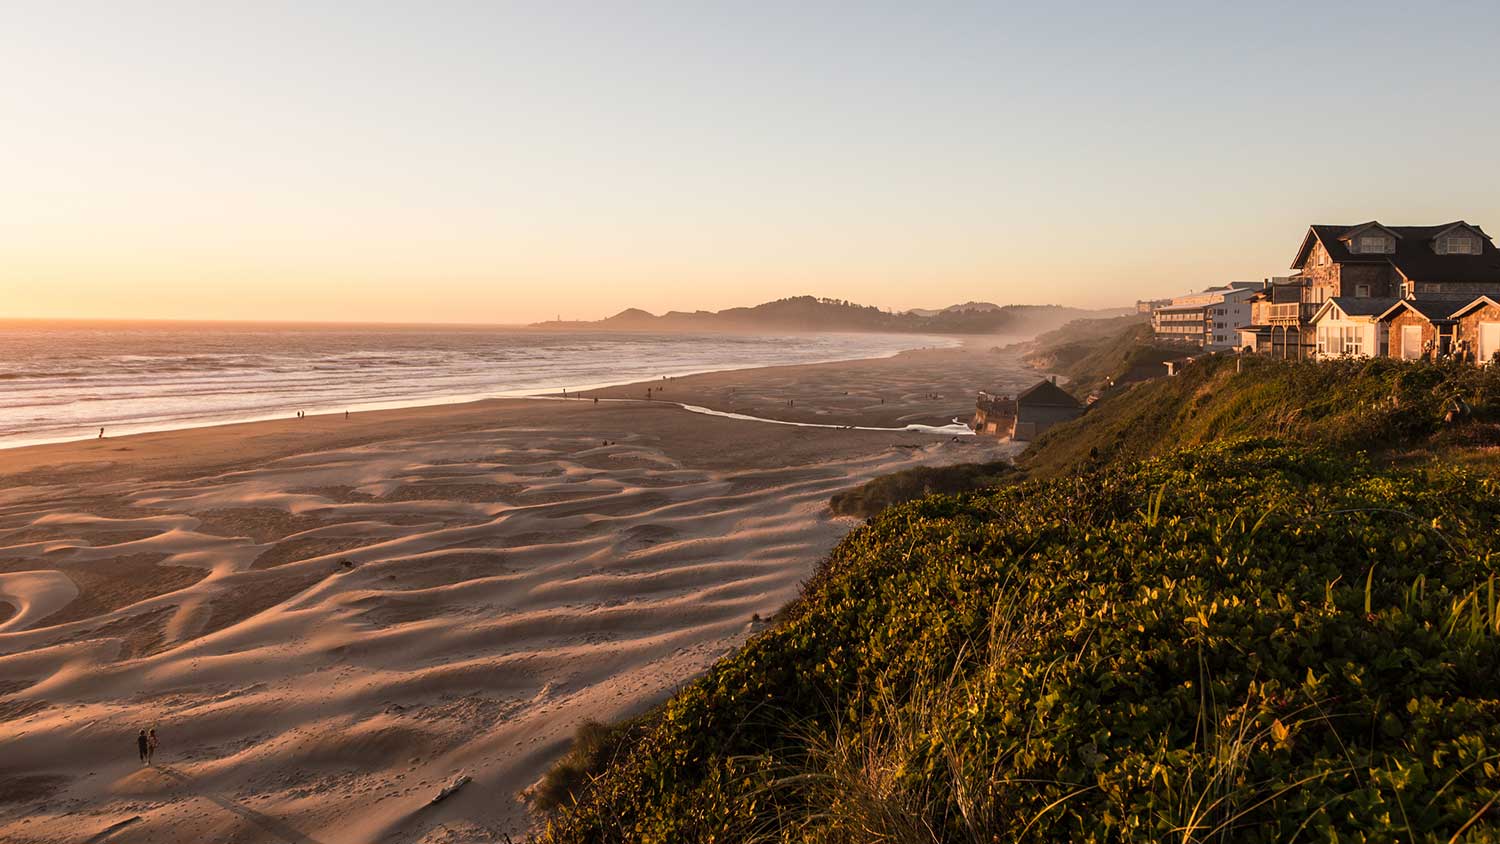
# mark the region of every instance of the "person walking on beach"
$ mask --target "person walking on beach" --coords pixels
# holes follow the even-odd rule
[[[137,739],[138,749],[141,763],[144,765],[150,764],[149,760],[150,756],[150,746],[148,737],[145,730],[141,730],[138,734]]]
[[[99,430],[99,433],[98,438],[102,439],[103,437],[104,439],[104,429],[102,426]]]
[[[148,731],[147,736],[146,759],[148,765],[154,764],[154,755],[158,746],[158,739],[154,727]]]

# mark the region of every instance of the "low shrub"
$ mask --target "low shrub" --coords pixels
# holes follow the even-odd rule
[[[1148,462],[1108,467],[967,496],[934,496],[888,510],[842,541],[781,625],[761,635],[669,700],[643,728],[638,740],[548,823],[542,841],[1084,842],[1495,841],[1500,784],[1500,611],[1495,582],[1500,504],[1495,481],[1439,465],[1404,471],[1320,450],[1250,440],[1201,446]]]
[[[620,754],[628,749],[636,731],[634,721],[611,725],[592,720],[585,720],[576,729],[573,745],[566,756],[553,765],[536,785],[527,791],[525,796],[533,808],[543,812],[551,812],[572,805],[592,780],[616,761]]]
[[[850,490],[835,494],[830,500],[830,506],[835,514],[868,518],[890,507],[932,494],[954,494],[996,486],[1013,477],[1016,471],[1014,465],[1005,461],[980,464],[963,464],[941,467],[916,467],[876,478]]]

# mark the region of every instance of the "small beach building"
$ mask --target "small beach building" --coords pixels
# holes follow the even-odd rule
[[[1016,412],[1013,438],[1017,440],[1031,440],[1057,424],[1077,418],[1084,412],[1084,406],[1074,397],[1051,381],[1044,380],[1016,396]]]
[[[1050,380],[1044,380],[1015,396],[998,396],[984,392],[979,393],[971,428],[978,434],[1024,441],[1033,439],[1055,425],[1082,416],[1086,406]]]

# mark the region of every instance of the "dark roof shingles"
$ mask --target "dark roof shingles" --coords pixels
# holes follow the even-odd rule
[[[1081,406],[1080,402],[1071,395],[1050,381],[1044,380],[1022,392],[1015,398],[1018,404],[1028,404],[1034,406],[1045,406],[1077,408]]]
[[[1375,263],[1388,262],[1396,266],[1406,277],[1415,281],[1484,283],[1493,281],[1500,290],[1500,250],[1486,237],[1480,237],[1481,251],[1479,255],[1438,255],[1431,242],[1434,237],[1456,226],[1469,224],[1457,221],[1435,226],[1386,226],[1389,230],[1398,234],[1395,253],[1388,255],[1366,255],[1352,253],[1339,237],[1370,224],[1346,225],[1313,225],[1311,229],[1328,252],[1332,261],[1339,263]],[[1477,226],[1469,226],[1478,231],[1483,231]]]

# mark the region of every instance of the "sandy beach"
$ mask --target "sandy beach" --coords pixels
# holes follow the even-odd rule
[[[894,428],[967,416],[976,389],[1014,390],[1035,380],[1012,352],[994,352],[981,340],[961,349],[912,352],[888,359],[736,371],[613,388],[570,401],[507,400],[251,423],[0,451],[0,813],[0,840],[19,842],[477,842],[526,833],[532,820],[519,796],[560,755],[581,719],[615,719],[643,711],[760,628],[855,522],[830,515],[828,496],[874,476],[914,465],[995,459],[1015,448],[991,441],[905,432],[798,427],[693,414],[673,402],[787,421]],[[153,725],[162,739],[153,767],[136,760],[135,732]],[[438,806],[427,802],[460,775],[472,782]]]

